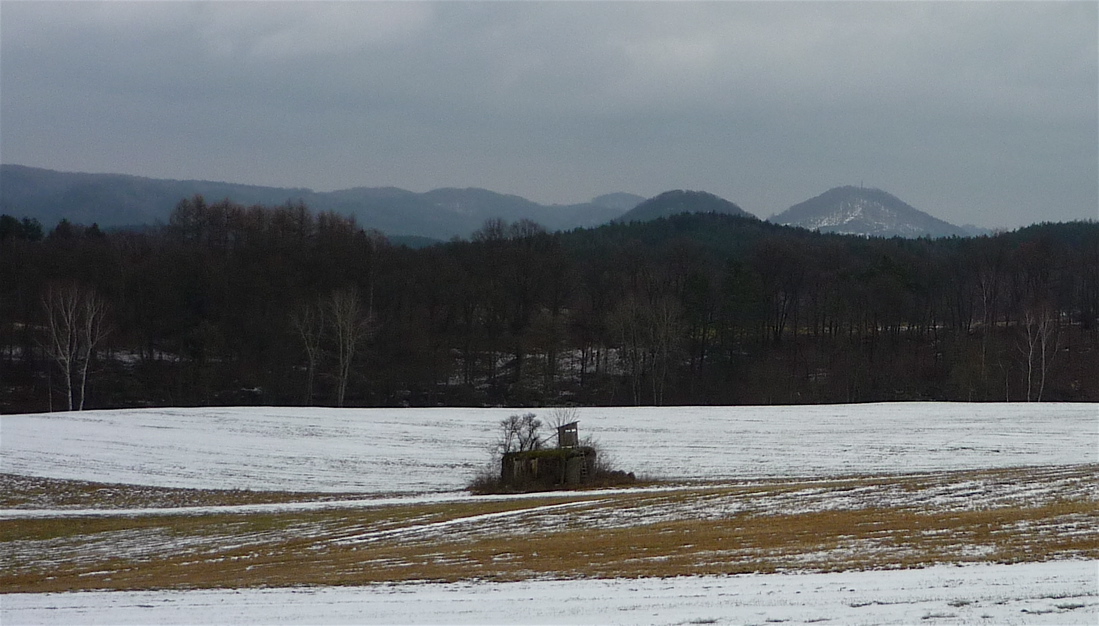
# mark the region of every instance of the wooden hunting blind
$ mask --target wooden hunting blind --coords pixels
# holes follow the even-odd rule
[[[579,446],[578,427],[575,421],[561,426],[557,428],[558,434],[558,448],[574,448]]]

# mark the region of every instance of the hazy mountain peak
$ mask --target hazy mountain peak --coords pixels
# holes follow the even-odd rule
[[[833,188],[820,195],[795,205],[771,218],[772,222],[824,232],[886,237],[953,236],[964,236],[968,234],[965,230],[912,207],[895,196],[881,189],[856,186],[842,186]]]
[[[707,192],[684,190],[672,190],[660,194],[641,203],[615,220],[619,222],[647,221],[683,213],[717,213],[749,217],[753,217],[734,203]]]

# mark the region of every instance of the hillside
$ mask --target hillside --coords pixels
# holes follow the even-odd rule
[[[880,189],[851,186],[844,186],[831,189],[820,195],[795,205],[771,218],[772,222],[825,232],[880,237],[891,237],[895,236],[912,238],[921,236],[942,237],[971,235],[968,231],[918,210],[892,195]]]
[[[643,197],[633,194],[619,192],[598,196],[592,200],[592,204],[600,206],[619,210],[624,212],[632,209],[647,199]]]
[[[227,198],[238,204],[272,206],[301,201],[315,211],[331,211],[355,217],[360,226],[377,229],[389,235],[426,237],[439,240],[468,236],[490,218],[502,218],[509,221],[532,219],[552,231],[599,225],[617,217],[641,200],[638,196],[622,193],[603,195],[590,202],[571,205],[543,205],[515,196],[474,188],[444,188],[421,193],[390,187],[362,187],[321,193],[305,188],[268,187],[209,181],[157,179],[117,174],[71,173],[7,164],[0,166],[0,213],[37,219],[48,228],[62,219],[88,225],[95,223],[104,228],[164,223],[181,199],[201,195],[213,203]]]
[[[685,213],[713,213],[747,217],[754,217],[732,202],[706,192],[682,190],[675,190],[666,192],[644,201],[620,216],[614,221],[623,223],[636,222],[643,222]]]
[[[166,222],[171,211],[181,199],[199,194],[211,200],[230,198],[241,204],[277,205],[292,200],[311,198],[312,190],[298,188],[276,188],[207,181],[154,179],[120,174],[99,174],[63,172],[3,163],[0,167],[0,212],[20,218],[31,216],[49,228],[64,218],[72,222],[88,225],[95,223],[104,228]]]

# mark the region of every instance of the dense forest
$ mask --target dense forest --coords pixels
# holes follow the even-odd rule
[[[296,204],[272,207],[209,203],[198,196],[181,201],[166,226],[114,233],[63,221],[48,230],[34,220],[0,216],[0,410],[7,412],[175,405],[303,404],[336,406],[734,404],[854,402],[906,400],[1013,401],[1099,401],[1099,223],[1044,224],[980,238],[884,239],[822,234],[733,215],[698,213],[552,234],[530,221],[490,220],[470,238],[419,249],[393,245],[379,232],[362,229],[350,218]]]

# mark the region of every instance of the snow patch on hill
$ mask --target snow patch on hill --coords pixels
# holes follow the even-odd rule
[[[967,235],[967,231],[916,209],[892,195],[880,189],[847,186],[834,188],[816,197],[798,204],[771,218],[776,223],[833,233],[888,237],[895,236],[905,237]]]

